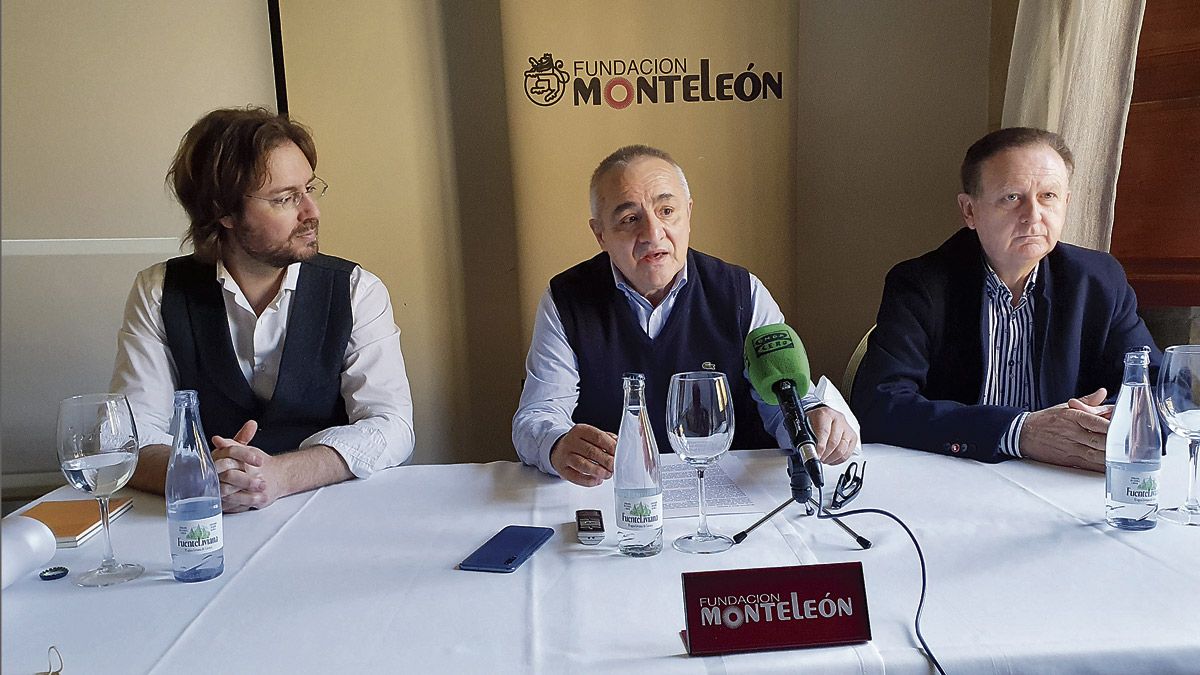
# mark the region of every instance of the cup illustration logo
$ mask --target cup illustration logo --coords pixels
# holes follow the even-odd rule
[[[570,78],[563,68],[563,60],[554,60],[550,52],[546,52],[541,58],[529,57],[530,68],[524,72],[525,92],[531,102],[544,107],[553,105],[561,99],[566,90],[566,85]]]

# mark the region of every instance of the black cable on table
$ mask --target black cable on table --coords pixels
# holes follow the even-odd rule
[[[861,514],[875,514],[885,516],[893,520],[903,528],[913,543],[919,558],[921,577],[921,589],[918,605],[914,619],[914,626],[917,638],[927,658],[941,675],[945,675],[945,672],[927,643],[922,633],[920,623],[926,594],[927,582],[927,576],[926,565],[922,550],[915,535],[910,529],[900,518],[885,510],[872,508],[865,508],[838,512],[838,516],[843,517]],[[821,487],[817,486],[817,500],[818,508],[816,516],[819,520],[833,518],[834,514],[828,512],[823,506]]]

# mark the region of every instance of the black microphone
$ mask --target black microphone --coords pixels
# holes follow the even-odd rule
[[[871,542],[852,530],[831,513],[824,511],[818,499],[813,498],[812,484],[823,487],[822,465],[816,455],[815,435],[799,401],[807,391],[810,381],[808,360],[801,342],[792,329],[785,324],[771,324],[752,331],[746,338],[744,348],[744,359],[750,382],[761,398],[769,404],[779,405],[785,417],[785,426],[794,449],[788,458],[788,469],[792,498],[784,502],[748,528],[733,537],[734,543],[740,543],[754,530],[794,501],[804,504],[811,515],[814,507],[819,518],[832,520],[848,534],[864,549],[871,548]]]
[[[788,472],[792,497],[797,503],[807,504],[812,495],[812,480],[804,466],[804,461],[801,455],[792,453],[788,457]],[[811,508],[808,513],[811,515]]]
[[[808,360],[802,344],[792,329],[785,324],[771,324],[751,331],[745,339],[744,358],[751,384],[762,399],[769,404],[779,405],[784,414],[785,426],[794,449],[803,460],[803,472],[794,469],[794,462],[789,458],[789,473],[792,477],[792,490],[798,501],[805,503],[811,494],[811,486],[801,485],[796,474],[803,474],[820,488],[824,485],[820,461],[817,457],[815,435],[801,406],[800,399],[807,392],[810,381]]]

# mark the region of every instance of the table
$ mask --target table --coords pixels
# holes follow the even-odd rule
[[[57,645],[69,673],[310,672],[682,672],[930,673],[911,625],[920,585],[916,554],[904,533],[887,519],[867,514],[847,521],[875,543],[864,552],[831,523],[815,521],[794,504],[729,552],[710,556],[684,555],[668,548],[651,559],[630,559],[615,553],[611,487],[580,488],[516,463],[408,466],[281,500],[265,510],[226,517],[225,574],[210,582],[183,585],[172,580],[162,498],[136,493],[134,508],[113,524],[117,557],[145,564],[145,577],[117,587],[93,590],[27,576],[3,591],[2,668],[6,674],[45,670],[47,646]],[[930,584],[923,624],[925,637],[949,673],[1110,672],[1197,673],[1200,666],[1200,531],[1163,522],[1151,532],[1123,532],[1103,525],[1104,480],[1098,475],[1021,461],[993,465],[884,446],[866,446],[866,485],[852,506],[891,509],[917,533],[928,561]],[[680,572],[850,560],[863,562],[874,640],[860,645],[695,658],[685,655]],[[527,564],[510,576],[459,571],[454,565],[501,527],[512,523],[552,526],[557,534]],[[747,478],[782,501],[788,493],[784,459],[778,451],[740,451]],[[578,508],[601,508],[611,534],[601,546],[583,547],[574,538],[573,513]],[[1163,504],[1183,501],[1186,450],[1174,440],[1164,469]],[[99,561],[104,543],[98,535],[79,549],[58,551],[54,562],[82,572]],[[759,517],[743,514],[711,517],[712,528],[732,535]],[[666,541],[695,528],[695,518],[667,520]]]

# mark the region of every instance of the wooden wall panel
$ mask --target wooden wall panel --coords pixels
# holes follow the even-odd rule
[[[1147,0],[1139,46],[1131,108],[1128,119],[1117,193],[1111,251],[1123,264],[1142,306],[1200,306],[1200,2],[1189,0]]]

